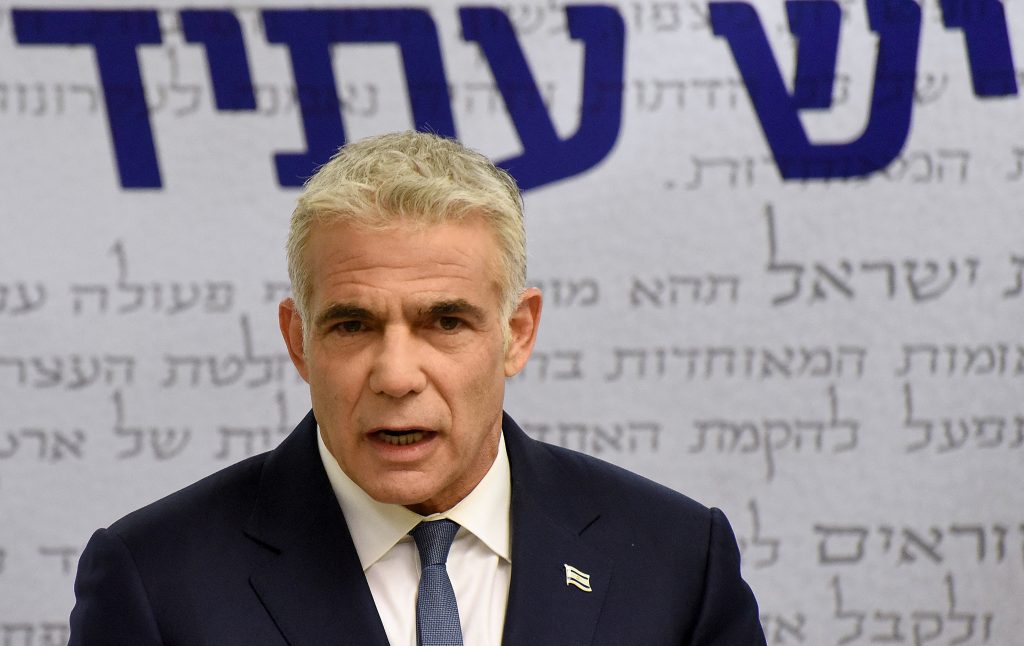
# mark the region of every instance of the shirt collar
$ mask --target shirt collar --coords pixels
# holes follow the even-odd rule
[[[499,435],[499,444],[496,458],[479,484],[461,501],[448,511],[424,517],[400,505],[383,503],[374,500],[345,474],[324,443],[318,426],[317,435],[319,454],[332,488],[345,517],[359,560],[364,571],[374,564],[421,521],[449,518],[483,542],[489,549],[506,561],[511,562],[509,513],[511,501],[511,482],[509,465],[503,435]]]

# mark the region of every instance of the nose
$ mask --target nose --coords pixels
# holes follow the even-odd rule
[[[423,391],[427,382],[415,340],[410,332],[400,326],[388,327],[381,338],[375,355],[369,380],[369,387],[374,393],[396,398],[400,398]]]

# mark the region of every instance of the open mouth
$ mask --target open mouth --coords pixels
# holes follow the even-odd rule
[[[381,439],[385,443],[396,446],[401,446],[413,444],[422,440],[426,435],[425,430],[415,429],[397,430],[386,429],[375,432],[375,435]]]

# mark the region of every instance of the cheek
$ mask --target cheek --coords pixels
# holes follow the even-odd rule
[[[330,362],[316,361],[311,362],[309,384],[311,397],[315,405],[319,407],[318,415],[326,416],[336,422],[344,418],[349,414],[349,410],[358,398],[359,377],[352,364],[335,365]]]
[[[461,398],[471,409],[485,414],[494,412],[495,408],[500,408],[503,397],[505,383],[503,357],[499,352],[491,352],[477,358],[475,363],[476,369],[470,372],[464,372],[461,393]]]
[[[358,381],[364,371],[362,367],[366,360],[362,353],[351,348],[341,348],[329,343],[320,343],[308,359],[308,364],[312,379],[333,390]]]

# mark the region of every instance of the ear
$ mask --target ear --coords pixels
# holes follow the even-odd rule
[[[510,318],[509,323],[510,334],[508,346],[505,353],[505,374],[507,378],[513,376],[522,370],[532,352],[536,341],[542,307],[542,294],[538,288],[529,288],[524,291],[517,307]]]
[[[279,305],[279,326],[291,359],[297,370],[304,380],[308,382],[308,368],[305,357],[304,348],[303,324],[295,304],[292,298],[285,298]]]

